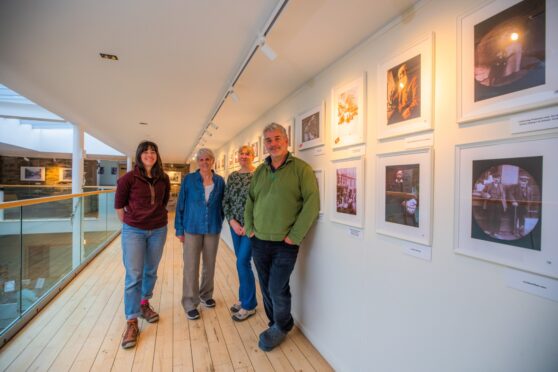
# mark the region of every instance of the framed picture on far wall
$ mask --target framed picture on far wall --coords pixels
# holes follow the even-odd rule
[[[182,173],[178,171],[166,171],[166,172],[169,177],[171,185],[172,184],[180,184],[181,182],[181,177]]]
[[[300,150],[304,150],[318,146],[324,145],[325,139],[324,123],[325,121],[325,104],[323,101],[321,104],[301,114],[296,116],[295,120],[296,136],[295,134],[296,144],[296,148]]]
[[[364,162],[364,158],[361,157],[352,159],[335,161],[333,163],[333,168],[331,174],[332,195],[331,200],[332,201],[330,219],[335,222],[360,228],[364,226]]]
[[[59,182],[72,182],[72,168],[60,168],[59,171]]]
[[[402,53],[382,63],[378,68],[378,79],[379,83],[378,96],[383,104],[378,110],[378,124],[377,128],[378,138],[384,138],[402,135],[432,129],[433,91],[433,35],[429,34]]]
[[[321,169],[314,169],[314,174],[316,178],[318,186],[319,191],[320,203],[320,209],[319,213],[322,214],[324,213],[325,204],[325,180],[324,171]]]
[[[365,93],[366,75],[364,72],[362,76],[346,84],[333,88],[332,93],[332,108],[331,129],[330,133],[332,146],[333,149],[359,144],[365,142],[365,134],[366,100]]]
[[[456,146],[456,189],[455,252],[540,274],[558,278],[558,247],[555,241],[554,232],[558,214],[558,169],[555,164],[558,154],[558,136],[542,138],[538,136],[504,141],[496,141]]]
[[[254,153],[254,161],[258,161],[260,158],[259,144],[260,144],[259,138],[250,143],[250,145]]]
[[[239,155],[239,151],[237,148],[235,151],[234,149],[233,155],[234,167],[240,166],[239,165],[239,161],[238,157]]]
[[[230,152],[228,156],[228,160],[227,165],[228,163],[228,169],[232,169],[234,165],[234,152]]]
[[[22,166],[20,169],[20,180],[23,181],[45,181],[45,167],[38,167]],[[70,175],[70,179],[71,181],[71,177]]]
[[[428,246],[431,245],[432,219],[432,148],[427,148],[399,152],[377,154],[377,172],[378,190],[376,200],[376,232]]]
[[[558,70],[554,67],[558,65],[558,55],[553,51],[558,43],[558,25],[554,20],[558,19],[558,8],[553,1],[537,0],[497,0],[458,19],[458,74],[458,122],[467,122],[500,115],[513,113],[558,103]]]
[[[226,168],[226,153],[223,153],[220,158],[220,168],[221,170],[225,170]]]
[[[287,134],[288,140],[288,151],[294,154],[295,153],[293,143],[294,145],[294,141],[293,134],[294,136],[293,125],[293,119],[282,121],[278,123],[284,127]]]

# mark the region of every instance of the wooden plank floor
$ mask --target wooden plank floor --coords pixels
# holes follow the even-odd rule
[[[182,247],[170,230],[159,272],[159,277],[151,303],[161,316],[159,323],[150,324],[140,319],[140,339],[135,349],[123,350],[120,346],[120,340],[125,324],[123,309],[123,289],[124,271],[121,261],[120,238],[116,240],[87,266],[51,303],[5,346],[0,351],[0,371],[46,370],[51,371],[137,371],[332,371],[331,367],[297,328],[290,332],[285,342],[273,352],[265,353],[257,347],[258,334],[266,328],[267,321],[258,287],[258,313],[246,321],[238,323],[231,320],[228,307],[236,301],[238,284],[234,253],[221,241],[217,261],[214,296],[218,307],[211,309],[201,308],[201,320],[188,321],[180,304],[182,285]]]

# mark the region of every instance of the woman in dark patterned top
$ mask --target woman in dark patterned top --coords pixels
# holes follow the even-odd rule
[[[251,249],[249,237],[245,235],[244,224],[244,210],[248,191],[254,168],[253,162],[254,158],[254,153],[252,147],[248,146],[242,146],[239,150],[238,157],[238,161],[241,167],[240,170],[231,173],[228,178],[223,200],[223,206],[225,217],[230,225],[232,238],[235,252],[237,259],[237,268],[240,286],[239,289],[239,302],[232,305],[230,309],[233,314],[232,319],[236,321],[242,321],[253,315],[257,304],[256,299],[256,295],[255,280],[251,264]]]

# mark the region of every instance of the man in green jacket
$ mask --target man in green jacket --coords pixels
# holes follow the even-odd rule
[[[246,234],[251,237],[252,255],[257,270],[266,313],[269,319],[269,328],[259,335],[259,347],[265,351],[270,351],[284,340],[287,334],[293,327],[294,323],[291,313],[291,296],[289,282],[290,276],[294,268],[300,244],[319,214],[319,195],[317,182],[312,169],[308,164],[288,153],[288,139],[285,128],[275,122],[263,128],[264,144],[270,155],[265,160],[255,171],[251,183],[244,214]]]

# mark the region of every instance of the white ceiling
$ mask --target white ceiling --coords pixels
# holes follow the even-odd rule
[[[230,85],[275,10],[284,1],[276,0],[181,0],[1,0],[0,5],[0,82],[22,95],[71,122],[81,126],[90,134],[123,153],[133,154],[138,143],[145,138],[158,142],[164,162],[184,162],[193,149]],[[234,88],[240,99],[237,103],[227,99],[215,119],[220,126],[205,146],[218,149],[267,111],[374,32],[412,6],[415,0],[374,1],[370,0],[289,0],[266,38],[279,57],[272,63],[258,50]],[[99,58],[100,52],[118,55],[119,61],[110,61]]]

